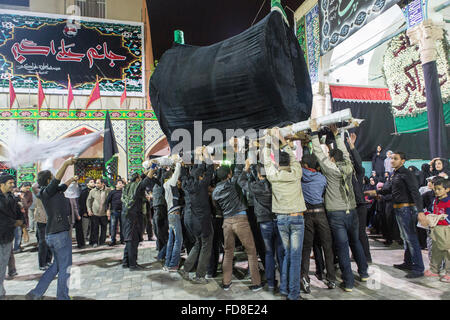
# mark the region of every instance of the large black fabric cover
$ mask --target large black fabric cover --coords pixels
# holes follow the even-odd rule
[[[239,35],[210,46],[202,47],[176,44],[163,55],[150,81],[150,92],[151,102],[162,130],[173,148],[177,141],[171,141],[171,133],[178,128],[184,128],[190,131],[193,139],[193,121],[202,121],[203,132],[210,128],[216,128],[222,131],[225,138],[225,129],[258,129],[284,125],[305,120],[310,116],[312,104],[312,91],[306,63],[302,51],[294,34],[282,20],[279,12],[273,12],[257,24]]]
[[[429,142],[431,158],[442,157],[448,158],[448,142],[443,111],[443,104],[440,87],[436,61],[432,61],[422,65],[423,68],[426,91],[427,108],[429,135]]]
[[[394,135],[394,122],[391,110],[391,103],[359,102],[349,102],[332,100],[332,112],[350,108],[354,118],[365,119],[359,128],[349,130],[355,132],[358,136],[356,143],[356,147],[364,161],[371,161],[374,152],[375,152],[377,145],[381,145],[384,153],[388,150],[397,151],[404,151],[409,159],[431,159],[429,149],[428,131],[413,133]],[[450,127],[446,127],[446,134],[450,134]]]

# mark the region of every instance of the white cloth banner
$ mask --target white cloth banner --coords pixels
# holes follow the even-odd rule
[[[9,140],[6,152],[6,161],[11,168],[17,168],[22,165],[34,163],[41,161],[48,163],[55,159],[70,156],[78,156],[99,140],[104,132],[104,130],[81,136],[72,137],[50,142],[45,142],[41,141],[36,137],[30,135],[18,129],[16,134],[11,134]]]

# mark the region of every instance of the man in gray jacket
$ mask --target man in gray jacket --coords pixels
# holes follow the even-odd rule
[[[358,217],[355,210],[356,206],[355,196],[353,190],[352,183],[353,167],[342,136],[338,134],[338,128],[334,125],[330,127],[335,137],[337,148],[330,150],[328,158],[324,153],[320,145],[318,134],[318,125],[314,118],[310,123],[312,134],[312,139],[313,151],[317,158],[321,169],[327,180],[327,185],[325,197],[325,205],[329,222],[337,251],[338,258],[343,280],[341,286],[344,291],[351,292],[354,285],[354,277],[352,272],[348,246],[349,244],[357,264],[361,282],[366,282],[369,276],[367,272],[368,266],[364,252],[359,239],[359,228]]]
[[[279,152],[279,158],[275,166],[271,159],[271,148],[269,145],[269,139],[266,138],[266,146],[264,150],[264,166],[267,178],[272,186],[272,210],[277,216],[277,223],[284,249],[284,257],[282,267],[280,286],[280,293],[288,298],[288,300],[297,300],[302,299],[300,295],[300,279],[304,233],[304,214],[306,208],[301,185],[302,169],[292,150],[280,133],[278,128],[270,129],[268,134],[272,137],[271,141],[274,153]],[[280,140],[282,145],[278,146]]]

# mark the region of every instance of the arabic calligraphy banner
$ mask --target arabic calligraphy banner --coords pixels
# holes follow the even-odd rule
[[[311,83],[315,83],[319,81],[318,71],[319,71],[320,48],[319,23],[319,9],[317,4],[306,14],[306,30],[307,46],[308,64]]]
[[[331,50],[365,25],[398,2],[398,0],[319,0],[320,28],[321,56]]]
[[[0,92],[8,92],[8,79],[11,74],[15,91],[21,93],[36,93],[38,86],[36,73],[40,76],[45,93],[62,94],[67,94],[68,74],[75,94],[89,95],[98,75],[102,95],[120,96],[124,89],[126,78],[127,96],[144,96],[144,78],[143,25],[139,23],[134,23],[87,18],[83,17],[81,21],[68,20],[67,16],[34,13],[4,10],[0,10]]]

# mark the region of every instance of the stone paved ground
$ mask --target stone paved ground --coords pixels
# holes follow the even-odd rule
[[[133,272],[122,268],[121,261],[123,246],[90,248],[79,250],[74,245],[73,254],[74,269],[72,273],[72,284],[70,295],[77,299],[116,300],[211,300],[220,299],[253,300],[281,300],[281,296],[271,294],[264,290],[254,293],[249,290],[250,281],[238,267],[233,274],[233,286],[227,293],[220,288],[221,274],[206,285],[197,285],[182,279],[178,273],[169,273],[161,270],[161,264],[155,260],[156,252],[154,241],[141,243],[138,262],[149,269],[145,271]],[[346,293],[339,289],[330,290],[321,282],[311,275],[312,294],[301,294],[305,298],[313,300],[340,300],[344,299],[365,300],[397,300],[401,299],[414,300],[450,300],[450,284],[443,283],[435,279],[421,278],[411,280],[404,278],[405,272],[393,268],[392,264],[402,262],[403,250],[397,245],[387,247],[372,237],[370,240],[373,262],[368,270],[372,275],[368,285],[356,281],[353,293]],[[8,299],[24,299],[24,295],[36,285],[39,278],[43,272],[39,271],[37,261],[37,252],[33,252],[34,234],[31,234],[31,243],[24,246],[25,251],[15,255],[18,274],[13,280],[4,281]],[[53,299],[56,295],[56,281],[53,281],[47,292],[46,299]],[[427,251],[423,251],[425,266],[428,267]],[[315,263],[311,260],[311,274],[314,273]],[[352,262],[352,267],[356,276],[356,265]]]

